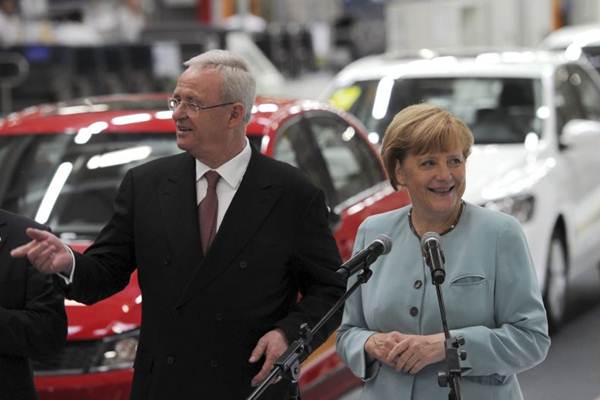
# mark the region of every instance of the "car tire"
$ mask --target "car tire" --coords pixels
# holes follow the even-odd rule
[[[550,332],[557,332],[564,323],[567,300],[568,278],[568,268],[566,248],[564,237],[560,231],[555,230],[552,236],[548,252],[546,277],[544,291],[544,302],[547,314]]]

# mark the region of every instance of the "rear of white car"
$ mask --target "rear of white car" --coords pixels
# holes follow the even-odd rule
[[[563,320],[568,277],[598,264],[600,260],[600,156],[596,154],[600,146],[600,78],[588,64],[565,60],[561,56],[544,52],[522,52],[484,53],[468,57],[451,56],[394,60],[391,56],[372,57],[352,64],[339,73],[327,95],[335,104],[353,113],[369,128],[371,141],[380,141],[386,126],[397,112],[410,104],[425,102],[436,104],[453,112],[469,125],[475,135],[475,145],[467,165],[467,188],[464,198],[470,202],[512,214],[522,223],[529,242],[546,302],[552,326],[556,329]]]

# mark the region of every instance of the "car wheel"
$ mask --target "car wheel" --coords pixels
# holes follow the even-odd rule
[[[550,330],[552,332],[556,332],[560,327],[564,321],[566,307],[567,287],[567,274],[568,268],[565,242],[561,233],[556,230],[552,236],[549,249],[547,261],[547,273],[544,294],[544,301],[546,308]]]

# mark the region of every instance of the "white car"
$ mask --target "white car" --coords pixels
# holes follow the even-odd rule
[[[564,51],[566,56],[571,59],[585,58],[598,70],[600,70],[600,24],[589,24],[583,25],[566,26],[558,29],[548,34],[540,44],[540,48],[545,50]]]
[[[374,56],[362,59],[348,66],[337,75],[326,95],[334,104],[355,114],[367,127],[373,142],[380,141],[386,127],[397,112],[408,105],[423,102],[436,104],[451,111],[467,122],[475,135],[475,145],[467,164],[467,185],[464,197],[469,202],[500,210],[516,217],[523,225],[537,270],[552,329],[558,328],[565,318],[565,303],[568,279],[585,269],[597,266],[600,259],[600,107],[600,77],[589,64],[564,59],[560,54],[532,51],[482,53],[471,56],[435,56],[430,52],[425,52],[428,58],[397,59],[391,55]]]

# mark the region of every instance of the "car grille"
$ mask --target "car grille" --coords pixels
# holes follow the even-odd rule
[[[97,341],[74,341],[69,343],[59,352],[50,357],[32,360],[32,366],[36,375],[47,375],[70,374],[75,374],[89,372],[89,370],[95,363],[101,355],[102,346],[98,346],[103,342]]]

